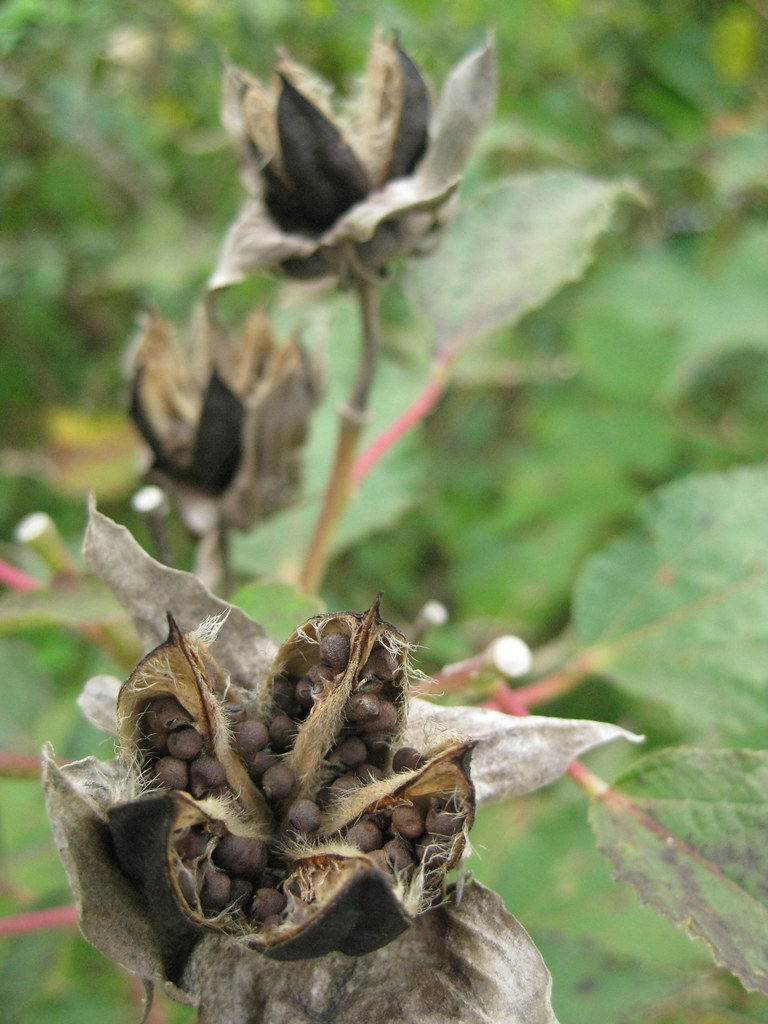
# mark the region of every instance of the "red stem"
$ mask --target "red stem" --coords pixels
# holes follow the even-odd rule
[[[37,589],[39,589],[41,585],[40,581],[11,565],[3,560],[0,560],[0,583],[12,589],[25,592]]]
[[[358,485],[381,458],[396,442],[423,419],[434,407],[445,390],[448,377],[447,370],[455,354],[449,351],[443,353],[437,357],[433,366],[432,377],[410,406],[362,452],[355,462],[353,470],[353,483]]]
[[[74,927],[77,923],[77,908],[72,905],[67,906],[43,909],[0,918],[0,936],[21,934],[61,927]]]

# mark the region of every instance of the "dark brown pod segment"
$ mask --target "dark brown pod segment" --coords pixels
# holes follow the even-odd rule
[[[145,900],[147,913],[158,937],[162,961],[168,979],[178,984],[191,952],[202,933],[197,923],[187,910],[188,906],[173,878],[169,857],[168,835],[184,813],[186,801],[177,794],[156,793],[138,800],[116,805],[108,810],[108,824],[120,868],[137,886]],[[197,821],[196,809],[191,816]]]

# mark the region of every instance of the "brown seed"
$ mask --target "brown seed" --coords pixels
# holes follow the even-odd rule
[[[369,852],[381,848],[383,844],[383,836],[381,831],[373,821],[367,819],[363,819],[359,821],[347,831],[346,838],[348,842],[355,846],[363,852]]]
[[[208,846],[209,836],[205,833],[198,829],[193,828],[189,828],[182,834],[178,835],[174,842],[174,847],[181,858],[193,860],[203,856]]]
[[[372,764],[363,764],[356,768],[355,774],[362,784],[367,785],[375,781],[379,781],[385,778],[385,773]]]
[[[363,740],[369,752],[369,758],[371,762],[379,764],[386,764],[389,757],[391,742],[391,733],[370,732],[366,730],[361,737]]]
[[[261,722],[254,720],[246,720],[235,725],[232,731],[235,748],[240,757],[246,762],[252,762],[260,751],[266,747],[269,741],[269,733],[266,726]]]
[[[297,708],[295,700],[295,681],[283,677],[279,677],[273,681],[272,690],[272,699],[275,705],[282,711],[292,715],[296,713]]]
[[[222,763],[212,756],[204,754],[190,763],[190,790],[195,798],[199,798],[206,793],[218,790],[225,786],[227,781],[225,768]]]
[[[391,820],[391,828],[393,832],[402,836],[407,839],[418,839],[424,831],[425,825],[425,815],[423,810],[413,805],[399,805],[393,812]]]
[[[229,833],[222,838],[214,850],[212,856],[213,862],[221,869],[235,875],[250,877],[258,877],[266,867],[268,859],[268,844],[260,838],[240,836]]]
[[[287,898],[284,893],[272,888],[260,888],[255,892],[251,908],[251,915],[258,920],[264,922],[274,915],[278,915],[284,910],[287,903]]]
[[[428,832],[434,834],[444,836],[451,836],[456,834],[462,829],[465,818],[463,815],[433,807],[427,812],[425,824]]]
[[[266,796],[272,800],[281,800],[286,798],[290,793],[295,782],[295,775],[285,764],[278,762],[267,769],[262,777],[261,786]]]
[[[353,693],[346,705],[346,715],[348,720],[361,725],[376,721],[380,713],[381,703],[377,695],[364,693]],[[374,728],[379,728],[374,723]]]
[[[231,877],[230,900],[231,904],[243,907],[247,906],[253,894],[253,885],[248,879],[237,876]]]
[[[335,749],[329,759],[333,758],[332,763],[340,763],[348,767],[354,768],[366,761],[368,753],[365,743],[358,737],[353,736],[348,738],[340,743]]]
[[[197,871],[192,867],[185,867],[180,868],[177,876],[179,888],[184,899],[191,907],[196,904],[201,880]]]
[[[397,711],[394,703],[384,700],[379,700],[379,706],[378,713],[375,718],[361,720],[361,726],[364,731],[386,732],[393,729],[397,726]],[[372,694],[371,697],[376,696]]]
[[[255,782],[259,783],[268,769],[279,762],[277,755],[272,753],[268,750],[263,750],[255,755],[248,767],[248,771],[250,776]]]
[[[304,709],[309,708],[313,705],[315,693],[314,687],[310,680],[305,676],[296,684],[295,693],[296,702]]]
[[[203,746],[203,736],[192,726],[183,726],[169,733],[167,744],[169,753],[173,756],[185,760],[190,760],[199,754]]]
[[[200,893],[200,903],[204,911],[216,912],[222,910],[230,901],[231,883],[229,875],[216,870],[210,862],[203,871],[203,883]]]
[[[375,678],[382,683],[391,683],[394,679],[398,664],[397,657],[381,645],[376,645],[369,656],[360,673],[360,677]]]
[[[424,762],[419,751],[415,748],[406,746],[398,749],[393,755],[392,766],[394,772],[399,772],[407,770],[417,770],[423,766]]]
[[[352,773],[348,773],[337,778],[328,788],[331,799],[335,799],[359,788],[360,783],[356,776]]]
[[[344,634],[333,632],[325,635],[320,644],[320,659],[333,669],[334,674],[340,673],[347,667],[350,653],[350,638]]]
[[[236,704],[224,705],[224,711],[228,721],[232,725],[243,722],[247,719],[247,713],[244,704]]]
[[[315,695],[319,695],[334,679],[334,671],[330,666],[321,662],[314,665],[307,672],[306,677],[314,688]]]
[[[321,813],[317,804],[307,799],[303,799],[294,802],[288,809],[287,818],[289,823],[299,831],[312,834],[319,830],[321,822]]]
[[[416,862],[413,854],[408,846],[402,838],[396,837],[385,844],[383,848],[387,855],[390,864],[393,871],[397,873],[406,873],[413,869]]]
[[[370,851],[369,856],[379,870],[389,874],[390,870],[390,862],[384,849],[378,849]]]
[[[417,843],[415,848],[417,857],[423,863],[425,870],[434,871],[438,869],[444,865],[448,858],[448,853],[444,845],[436,842],[434,837],[428,835]]]
[[[169,788],[181,790],[188,786],[189,776],[187,763],[183,760],[170,756],[166,756],[157,761],[154,769],[157,780],[160,784]]]
[[[148,705],[144,717],[144,722],[146,733],[154,732],[159,733],[167,732],[173,729],[191,722],[192,717],[175,698],[169,696],[155,700]]]
[[[275,717],[269,727],[269,736],[273,749],[282,752],[288,750],[293,744],[297,731],[297,724],[287,715],[283,714]]]

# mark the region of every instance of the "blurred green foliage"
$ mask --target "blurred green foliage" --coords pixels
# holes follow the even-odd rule
[[[637,181],[646,203],[624,206],[586,278],[458,361],[450,389],[418,437],[408,439],[390,474],[388,501],[370,495],[332,567],[323,594],[328,606],[363,608],[384,588],[387,617],[407,625],[427,598],[445,601],[452,621],[425,637],[424,670],[473,653],[499,632],[515,631],[534,644],[553,640],[567,621],[570,590],[579,565],[626,521],[644,495],[680,475],[768,459],[768,319],[765,305],[768,240],[768,24],[746,2],[537,0],[383,3],[289,0],[130,0],[7,0],[0,10],[0,320],[3,330],[0,382],[2,556],[20,516],[40,507],[50,512],[75,552],[84,523],[84,495],[94,488],[103,509],[150,541],[127,501],[136,484],[135,443],[118,415],[126,401],[119,363],[137,311],[150,307],[181,323],[199,294],[243,193],[218,113],[222,56],[265,74],[280,43],[341,86],[360,72],[375,23],[399,30],[405,47],[436,82],[492,26],[499,54],[501,89],[497,117],[467,175],[466,194],[501,175],[554,167]],[[582,800],[563,782],[545,794],[479,815],[476,875],[497,888],[540,946],[555,978],[554,1005],[562,1024],[762,1021],[766,1005],[713,967],[706,953],[613,883],[588,831]],[[81,720],[73,701],[87,675],[116,668],[78,636],[43,630],[0,642],[4,683],[0,749],[32,755],[49,739],[60,757],[108,754],[110,745]],[[8,1024],[137,1019],[137,995],[120,973],[69,932],[0,940],[0,998]],[[0,913],[68,902],[69,898],[34,784],[2,779],[0,783]],[[657,706],[593,683],[542,710],[557,714],[613,719],[648,733],[650,746],[688,738]],[[417,390],[427,353],[402,290],[408,280],[404,269],[385,291],[388,378]],[[262,301],[283,317],[288,300],[274,281],[259,281],[237,290],[231,305]],[[609,750],[589,762],[608,778],[627,763],[628,752]],[[191,1011],[162,1003],[168,1021],[188,1021]]]

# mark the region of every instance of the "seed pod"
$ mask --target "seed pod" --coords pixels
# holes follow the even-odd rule
[[[117,705],[118,733],[122,758],[128,766],[143,769],[149,759],[151,748],[148,738],[152,726],[168,730],[168,742],[174,728],[193,727],[200,734],[205,755],[222,764],[225,777],[221,783],[206,779],[193,761],[190,776],[195,778],[195,792],[227,786],[235,795],[242,809],[261,823],[269,818],[263,796],[251,780],[245,767],[232,748],[229,724],[216,690],[224,687],[224,678],[208,649],[222,623],[217,619],[210,619],[188,634],[183,635],[170,613],[168,638],[141,661],[119,691]]]
[[[388,744],[396,739],[404,724],[407,695],[407,642],[393,627],[380,619],[378,601],[364,614],[343,613],[311,619],[297,630],[278,651],[267,686],[275,712],[283,702],[281,694],[286,680],[292,683],[292,698],[296,706],[296,686],[304,679],[320,679],[324,684],[322,690],[316,694],[309,712],[302,721],[298,715],[298,732],[285,761],[296,774],[297,783],[291,798],[315,799],[323,782],[322,775],[326,756],[349,734],[355,732],[355,723],[371,722],[379,716],[382,702],[385,706],[383,727],[371,725],[371,729],[391,733],[385,737],[387,746],[378,750],[374,763],[381,769],[386,768],[389,760]],[[390,652],[395,666],[380,693],[355,694],[361,682],[360,671],[369,659],[374,648]],[[334,673],[329,679],[325,666]],[[345,730],[347,720],[351,727]]]

